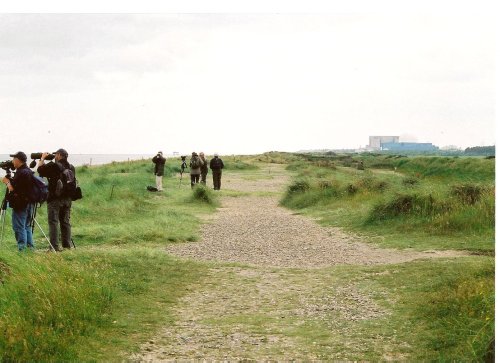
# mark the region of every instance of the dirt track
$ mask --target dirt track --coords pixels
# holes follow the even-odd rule
[[[337,228],[322,227],[311,219],[294,213],[278,205],[279,201],[279,194],[272,196],[258,196],[252,195],[237,197],[226,197],[222,199],[222,207],[207,224],[203,226],[201,242],[169,246],[168,251],[176,256],[208,261],[229,262],[237,262],[268,267],[319,268],[341,264],[370,265],[405,262],[421,258],[436,257],[448,257],[457,255],[456,251],[436,251],[420,252],[383,249],[364,243],[362,239],[352,234],[348,234]],[[248,192],[281,192],[286,186],[287,176],[279,165],[273,165],[273,169],[268,169],[272,179],[244,180],[235,175],[225,180],[226,188]]]
[[[271,165],[257,176],[223,175],[222,188],[245,192],[245,196],[222,197],[222,207],[203,226],[201,241],[170,245],[166,251],[175,256],[209,262],[212,266],[205,281],[182,299],[174,313],[176,324],[165,327],[148,342],[143,344],[140,353],[130,358],[135,361],[167,361],[183,359],[228,360],[280,360],[351,359],[366,350],[369,345],[374,346],[386,344],[383,337],[366,339],[357,333],[357,322],[382,317],[390,313],[375,302],[370,292],[362,291],[355,284],[330,273],[327,267],[346,265],[379,265],[405,262],[422,258],[462,256],[457,251],[421,252],[381,249],[363,242],[361,238],[338,229],[322,227],[310,219],[278,206],[278,198],[288,182],[288,176],[280,165]],[[311,324],[323,324],[332,335],[328,355],[315,342],[307,343],[295,337],[296,330]],[[405,359],[399,355],[394,359]]]

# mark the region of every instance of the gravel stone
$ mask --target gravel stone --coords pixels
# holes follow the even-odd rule
[[[311,218],[296,214],[279,206],[279,194],[270,196],[248,195],[236,197],[222,197],[221,209],[202,226],[202,241],[171,245],[167,248],[168,252],[179,257],[208,261],[244,263],[257,266],[299,268],[322,268],[339,264],[356,265],[366,265],[400,263],[423,258],[462,256],[466,254],[458,251],[428,251],[420,252],[412,250],[383,249],[365,242],[362,237],[345,232],[341,228],[325,227],[319,225]],[[225,184],[233,190],[245,192],[279,192],[285,189],[288,178],[278,166],[273,166],[273,178],[246,180],[231,174]]]

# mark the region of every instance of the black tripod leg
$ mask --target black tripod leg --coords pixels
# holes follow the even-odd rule
[[[5,230],[5,225],[6,215],[7,211],[3,209],[2,209],[0,213],[1,232],[0,243],[4,242],[3,241],[4,234]]]

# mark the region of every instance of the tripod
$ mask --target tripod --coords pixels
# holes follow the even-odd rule
[[[1,204],[0,211],[1,234],[0,239],[0,243],[2,243],[5,229],[5,222],[7,210],[7,196],[9,192],[8,188],[6,188],[5,196],[4,197]]]
[[[54,252],[56,252],[55,248],[54,248],[50,242],[50,241],[44,232],[42,228],[36,219],[36,215],[39,205],[38,203],[34,203],[31,216],[30,224],[32,232],[32,234],[34,233],[35,225],[36,224],[47,241],[49,245],[49,249],[53,251]]]
[[[181,165],[180,178],[179,187],[179,189],[182,183],[182,178],[184,171],[187,167],[187,165],[184,157],[182,160],[183,161]]]

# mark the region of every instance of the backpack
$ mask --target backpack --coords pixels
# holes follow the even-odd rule
[[[42,203],[46,201],[48,196],[48,187],[43,178],[40,177],[33,174],[32,177],[32,181],[31,188],[28,193],[27,198],[29,202],[36,203]]]
[[[73,172],[70,168],[67,168],[62,171],[58,180],[56,184],[55,193],[56,197],[68,197],[73,198],[77,189],[77,184],[76,179]]]
[[[191,160],[190,164],[191,168],[196,169],[200,167],[201,166],[201,162],[199,158],[196,157],[196,158],[191,159]]]
[[[222,169],[222,160],[218,158],[217,159],[213,159],[211,162],[211,168],[214,169],[219,170],[217,169]]]

